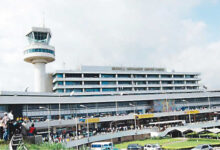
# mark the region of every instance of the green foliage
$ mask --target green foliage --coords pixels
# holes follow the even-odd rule
[[[160,144],[163,148],[168,149],[176,149],[191,148],[196,146],[200,144],[220,145],[220,141],[215,139],[211,139],[197,138],[183,139],[185,138],[157,138],[153,139],[150,139],[140,140],[128,142],[124,142],[120,144],[116,144],[115,147],[121,149],[126,149],[129,144],[133,144],[133,143],[142,145],[143,147],[146,144],[156,144],[156,143]]]
[[[180,139],[170,138],[151,138],[153,139],[138,140],[136,141],[124,142],[120,144],[116,144],[115,147],[120,149],[124,149],[128,147],[127,146],[130,144],[132,144],[136,143],[134,144],[139,144],[143,146],[146,144],[158,144],[162,145],[166,143],[168,143],[176,141],[180,141]]]
[[[214,139],[210,139],[196,138],[192,138],[190,139],[189,139],[185,141],[173,143],[168,144],[164,146],[163,147],[163,148],[168,149],[179,149],[188,148],[192,148],[200,144],[206,144],[215,145],[219,145],[220,143],[220,141]]]
[[[39,145],[33,144],[25,144],[28,149],[29,150],[67,150],[67,148],[66,148],[60,143],[44,143]]]
[[[9,142],[5,142],[4,140],[0,140],[0,150],[9,150]]]

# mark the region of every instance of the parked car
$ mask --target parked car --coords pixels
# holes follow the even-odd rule
[[[190,150],[213,150],[213,149],[210,145],[206,144],[201,144],[203,145],[199,145],[192,149]]]
[[[142,150],[143,148],[141,145],[137,144],[130,144],[127,146],[127,150]]]
[[[144,150],[162,150],[162,149],[159,144],[147,144],[144,146]]]

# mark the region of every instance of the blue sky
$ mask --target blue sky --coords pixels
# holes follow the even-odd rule
[[[148,67],[164,67],[168,69],[183,72],[201,72],[201,84],[205,84],[210,89],[220,89],[220,85],[217,81],[220,73],[220,63],[219,59],[220,53],[220,0],[195,0],[191,1],[187,0],[156,0],[152,1],[148,0],[140,0],[136,1],[130,0],[67,0],[63,1],[57,0],[40,0],[36,1],[24,0],[9,0],[1,2],[0,8],[0,90],[23,90],[28,86],[30,91],[33,90],[33,65],[23,62],[23,52],[28,43],[25,35],[32,26],[42,26],[43,11],[45,14],[45,23],[52,31],[52,36],[51,45],[55,46],[56,52],[56,61],[47,65],[47,72],[53,72],[58,69],[62,69],[65,62],[65,69],[77,69],[81,65],[141,66]]]
[[[197,21],[202,21],[206,23],[207,24],[208,40],[211,41],[215,40],[219,40],[220,30],[220,1],[208,1],[202,0],[200,4],[198,4],[195,8],[191,10],[191,12],[188,17],[192,18],[192,20]]]

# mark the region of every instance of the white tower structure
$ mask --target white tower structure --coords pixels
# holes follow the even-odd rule
[[[26,35],[28,37],[29,45],[29,46],[25,48],[24,53],[24,61],[31,63],[34,65],[35,83],[35,91],[38,92],[46,92],[46,83],[47,75],[45,72],[45,66],[46,64],[54,61],[55,59],[55,49],[54,47],[49,45],[49,44],[51,37],[51,32],[49,28],[39,27],[32,27],[31,31]]]

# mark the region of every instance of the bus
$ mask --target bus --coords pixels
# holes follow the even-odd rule
[[[95,142],[91,144],[91,150],[113,150],[114,148],[113,147],[113,143],[111,142]]]

